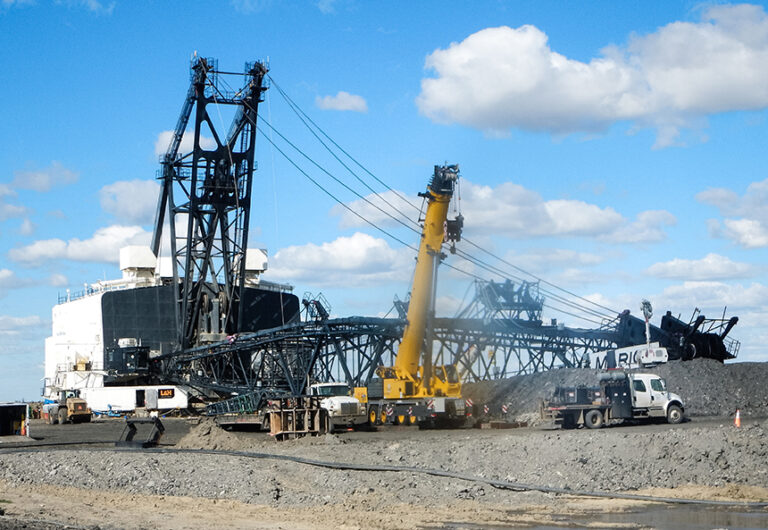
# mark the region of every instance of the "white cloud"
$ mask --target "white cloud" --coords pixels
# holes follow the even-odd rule
[[[463,179],[461,191],[462,199],[461,205],[465,232],[471,237],[493,234],[519,239],[542,237],[593,237],[614,243],[626,243],[630,244],[656,242],[665,238],[663,227],[674,224],[676,220],[669,212],[652,210],[640,212],[634,221],[630,221],[611,207],[602,207],[582,201],[557,199],[546,201],[536,192],[509,182],[503,183],[496,187],[475,184]],[[367,202],[360,199],[350,202],[348,206],[375,224],[392,226],[396,222],[383,212],[394,214],[392,207],[386,205],[381,197],[407,215],[417,211],[391,191],[378,196],[372,195],[366,196]],[[334,206],[330,213],[341,216],[340,225],[345,228],[367,226],[361,219],[340,206]],[[368,203],[380,206],[380,210]]]
[[[674,215],[664,210],[648,210],[638,214],[636,220],[627,224],[623,224],[615,229],[612,233],[605,235],[603,239],[610,242],[621,243],[649,243],[661,241],[666,238],[666,233],[664,227],[675,225],[677,221]]]
[[[109,263],[119,263],[119,248],[129,245],[148,245],[152,235],[139,226],[112,225],[98,229],[90,239],[82,240],[75,238],[65,241],[57,239],[40,240],[26,246],[12,249],[7,253],[10,259],[28,266],[39,266],[48,261],[63,259],[86,262]]]
[[[38,316],[16,317],[4,315],[0,315],[0,335],[6,336],[11,335],[17,335],[24,329],[46,326],[48,324]]]
[[[315,100],[315,105],[319,108],[323,110],[352,111],[364,113],[368,111],[367,102],[362,96],[356,95],[344,91],[340,91],[334,96],[325,96],[323,97],[317,96]]]
[[[655,277],[683,280],[683,279],[695,281],[710,280],[718,280],[750,277],[755,275],[757,271],[753,265],[736,262],[727,257],[712,253],[699,260],[692,260],[677,258],[650,266],[645,272]]]
[[[103,210],[113,215],[121,223],[146,225],[152,223],[155,213],[160,186],[157,182],[150,180],[138,180],[120,181],[103,187],[99,192],[101,206]]]
[[[348,204],[351,209],[380,226],[395,226],[399,223],[384,213],[386,212],[407,224],[417,227],[416,221],[419,215],[419,207],[414,203],[409,202],[404,194],[391,191],[387,191],[376,195],[371,194],[365,197],[366,200],[358,199]],[[340,220],[339,224],[341,228],[346,228],[362,226],[369,226],[346,208],[336,203],[331,210],[331,214],[339,216]],[[402,215],[397,213],[402,211]]]
[[[62,274],[58,273],[53,273],[48,279],[48,284],[55,287],[66,287],[69,283],[67,277]]]
[[[318,0],[317,5],[318,9],[324,14],[329,14],[334,12],[335,8],[334,3],[335,5],[336,0]]]
[[[155,155],[159,157],[166,153],[171,143],[174,133],[171,129],[159,133],[155,143]],[[184,154],[192,152],[194,145],[194,132],[186,131],[182,138],[179,149],[179,154]],[[201,134],[200,139],[200,144],[203,149],[210,150],[216,148],[216,141],[211,137],[207,137]]]
[[[768,246],[768,179],[762,181],[751,183],[744,194],[740,196],[732,190],[721,188],[713,188],[700,192],[695,196],[698,201],[715,206],[723,216],[728,216],[721,222],[715,219],[709,220],[709,232],[714,237],[724,237],[745,248],[762,248]]]
[[[706,314],[707,310],[721,312],[724,306],[729,307],[729,312],[737,314],[746,309],[763,309],[768,303],[768,286],[758,283],[753,283],[749,285],[731,284],[714,281],[686,281],[681,284],[668,287],[660,294],[656,296],[653,302],[655,307],[667,308],[675,314],[681,311],[690,311],[694,307],[700,308]]]
[[[260,12],[269,8],[272,4],[273,0],[231,0],[232,5],[236,11],[246,14]]]
[[[9,288],[13,287],[17,284],[18,280],[14,272],[8,269],[0,269],[0,290]]]
[[[23,206],[15,205],[4,203],[0,203],[0,221],[7,220],[7,219],[21,217],[28,214],[29,210]]]
[[[32,235],[36,231],[36,226],[29,218],[25,218],[20,225],[19,232],[21,235],[28,236]]]
[[[624,223],[624,218],[612,208],[603,208],[580,201],[570,200],[558,200],[546,201],[537,193],[519,185],[507,182],[493,188],[489,186],[477,185],[465,180],[462,184],[462,213],[465,218],[465,230],[470,234],[474,232],[489,233],[515,238],[551,236],[595,236],[612,232],[614,228]]]
[[[115,6],[115,2],[111,2],[106,4],[97,0],[79,0],[79,4],[83,6],[91,12],[109,14],[113,12]]]
[[[9,196],[15,196],[16,192],[9,186],[5,184],[0,184],[0,197]]]
[[[518,254],[510,253],[505,256],[506,261],[513,263],[525,270],[538,274],[551,270],[559,269],[564,266],[576,267],[574,266],[589,267],[605,262],[609,257],[603,253],[601,255],[567,249],[545,248],[532,249],[524,253]]]
[[[297,281],[317,286],[339,285],[352,286],[369,285],[374,282],[399,281],[410,277],[414,263],[411,249],[393,249],[383,240],[360,232],[348,237],[340,237],[332,241],[318,245],[310,243],[305,245],[286,247],[277,252],[270,261],[269,278],[284,281]]]
[[[633,121],[637,127],[653,126],[658,129],[657,148],[676,143],[680,128],[693,125],[703,116],[727,111],[761,109],[768,105],[768,19],[762,6],[739,5],[711,7],[703,11],[700,23],[678,22],[669,24],[648,35],[632,36],[625,47],[608,47],[588,62],[570,59],[549,48],[547,35],[533,26],[487,28],[472,34],[463,41],[435,51],[426,58],[425,66],[436,77],[422,79],[422,90],[416,101],[421,113],[438,123],[459,123],[498,135],[512,128],[561,134],[602,131],[618,121]]]
[[[78,173],[72,171],[66,168],[58,161],[53,161],[48,168],[37,170],[24,170],[15,172],[12,186],[19,189],[27,189],[42,192],[46,192],[55,186],[72,184],[78,180]]]

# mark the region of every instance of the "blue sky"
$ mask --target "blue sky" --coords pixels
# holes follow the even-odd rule
[[[60,293],[100,279],[118,277],[118,247],[148,241],[154,217],[158,153],[165,151],[164,132],[174,128],[187,87],[191,53],[218,58],[221,69],[241,71],[245,61],[268,60],[272,79],[339,144],[390,187],[417,201],[436,163],[459,163],[462,171],[462,209],[467,237],[529,272],[613,309],[638,311],[641,298],[651,299],[658,319],[667,309],[687,320],[695,306],[709,316],[738,315],[741,321],[731,335],[743,342],[739,360],[765,361],[768,278],[766,271],[768,179],[765,153],[768,137],[768,17],[765,3],[739,4],[684,2],[420,2],[298,1],[168,2],[0,0],[3,103],[0,145],[0,400],[34,399],[39,392],[45,337],[49,335],[51,308]],[[407,295],[414,253],[351,217],[288,164],[263,138],[259,139],[251,245],[268,248],[271,260],[266,279],[291,283],[298,294],[322,291],[338,316],[386,314],[394,295]],[[273,85],[260,115],[335,175],[354,182],[308,135]],[[438,310],[453,315],[471,281],[467,276],[443,269]],[[316,171],[311,174],[342,200],[407,242],[418,241]],[[593,324],[557,313],[554,304],[547,313],[579,328]],[[486,277],[491,276],[453,256],[450,264]]]

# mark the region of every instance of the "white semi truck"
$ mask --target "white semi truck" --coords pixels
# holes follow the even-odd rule
[[[641,373],[628,373],[621,371],[612,371],[599,376],[599,386],[558,387],[552,397],[541,404],[541,416],[543,420],[552,422],[564,428],[574,428],[580,425],[595,429],[620,420],[651,420],[655,418],[665,419],[669,424],[677,424],[683,420],[684,404],[681,397],[668,391],[665,380],[655,374]]]

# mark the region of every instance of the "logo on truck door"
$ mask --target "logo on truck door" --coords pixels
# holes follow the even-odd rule
[[[162,389],[158,389],[158,398],[163,399],[169,399],[174,397],[175,395],[175,389],[171,388],[166,388]]]

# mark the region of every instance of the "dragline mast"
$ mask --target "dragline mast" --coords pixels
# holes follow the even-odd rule
[[[161,162],[161,186],[151,250],[159,257],[164,230],[168,231],[165,241],[170,243],[174,284],[180,286],[177,298],[176,317],[180,349],[186,349],[208,340],[220,340],[224,335],[238,332],[242,325],[244,308],[240,303],[245,277],[252,183],[255,168],[254,157],[258,105],[266,88],[262,85],[268,69],[260,62],[246,63],[243,87],[236,91],[218,86],[220,73],[215,60],[195,57],[191,66],[191,83],[169,147]],[[222,126],[220,106],[235,106],[235,113],[226,135],[217,129],[215,122]],[[194,125],[192,153],[180,153],[182,139],[191,117]]]

